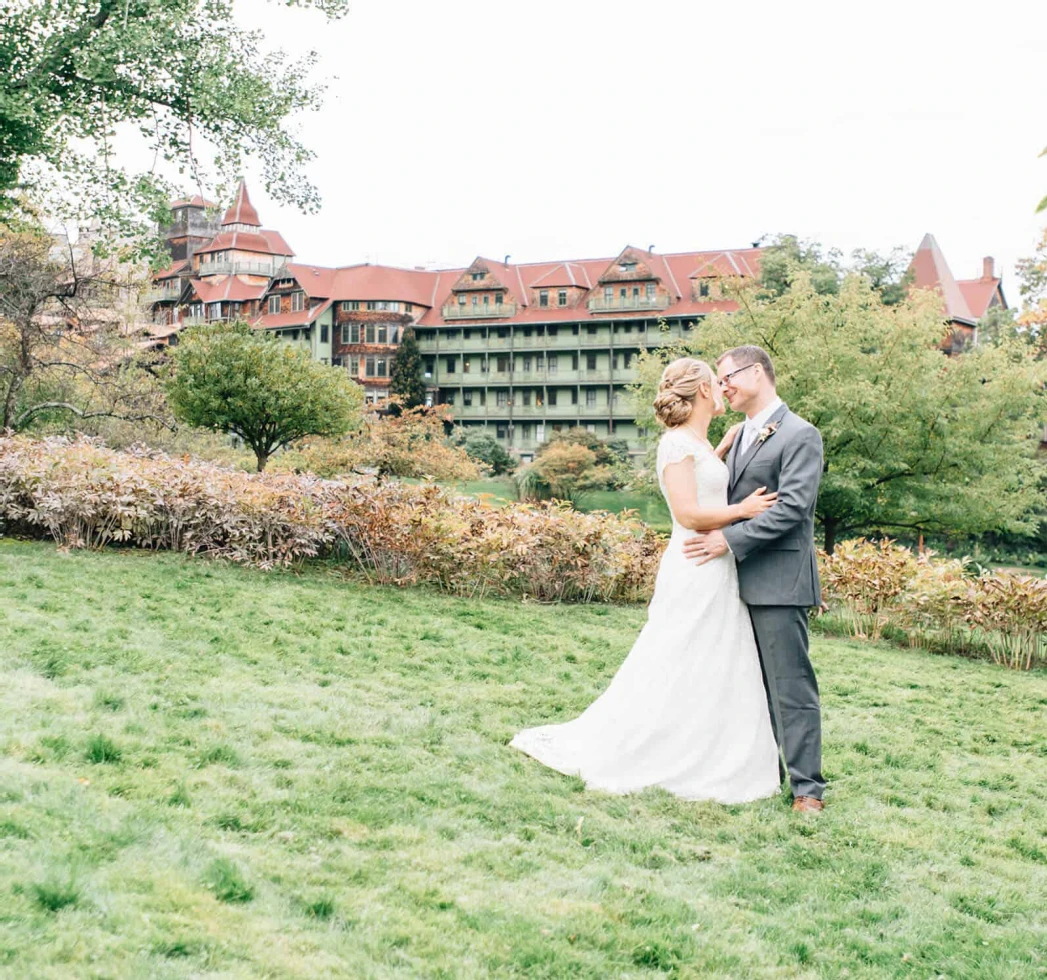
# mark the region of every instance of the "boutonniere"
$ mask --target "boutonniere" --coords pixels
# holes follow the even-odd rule
[[[758,431],[757,438],[758,443],[762,444],[774,434],[778,430],[779,423],[775,422],[765,426]]]

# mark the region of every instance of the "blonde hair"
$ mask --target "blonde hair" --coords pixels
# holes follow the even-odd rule
[[[709,365],[702,361],[692,358],[679,358],[666,366],[659,381],[658,392],[653,405],[658,420],[668,428],[674,428],[687,422],[690,417],[693,405],[702,384],[712,385],[713,381],[713,374]]]

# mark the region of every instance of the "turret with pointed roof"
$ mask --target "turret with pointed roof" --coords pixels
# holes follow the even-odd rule
[[[239,183],[235,199],[233,203],[224,215],[222,222],[223,229],[232,230],[252,231],[261,227],[261,223],[257,212],[250,201],[245,182],[242,178]]]

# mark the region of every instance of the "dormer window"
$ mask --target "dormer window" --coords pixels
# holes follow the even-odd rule
[[[619,271],[625,273],[630,273],[634,271],[636,267],[636,262],[632,261],[624,261],[619,263]]]
[[[495,301],[496,305],[502,305],[503,301],[503,294],[499,292],[495,294]]]
[[[458,297],[458,304],[461,308],[466,306],[466,299],[465,295],[460,294]]]
[[[268,297],[268,314],[280,314],[280,297],[277,295],[272,295]]]
[[[304,310],[305,306],[305,295],[303,291],[296,291],[291,294],[292,302],[291,306],[292,312],[300,312]]]
[[[539,307],[548,307],[549,295],[548,290],[539,290]]]
[[[472,272],[471,277],[472,281],[480,281],[484,278],[485,274],[484,272]]]
[[[567,289],[562,289],[558,291],[558,306],[563,307],[567,306]]]
[[[646,297],[649,299],[653,299],[655,296],[655,283],[646,283]]]
[[[705,281],[702,281],[699,286],[699,295],[702,297],[708,297],[710,292],[709,282]]]

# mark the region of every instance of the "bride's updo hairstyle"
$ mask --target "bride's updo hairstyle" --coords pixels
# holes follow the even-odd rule
[[[662,374],[658,387],[658,392],[653,405],[658,420],[668,428],[674,428],[687,422],[702,384],[712,385],[713,379],[712,370],[705,362],[691,358],[680,358],[667,365]]]

